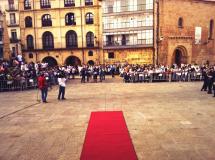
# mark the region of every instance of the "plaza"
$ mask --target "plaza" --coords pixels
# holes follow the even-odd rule
[[[200,91],[203,82],[149,83],[122,83],[122,79],[108,77],[106,81],[102,83],[93,83],[81,84],[79,79],[70,81],[66,89],[66,101],[57,101],[58,88],[57,86],[50,90],[48,96],[48,103],[39,103],[37,100],[37,90],[32,90],[16,92],[4,92],[0,94],[0,160],[79,160],[90,115],[92,111],[123,111],[127,126],[137,155],[139,160],[215,160],[214,150],[215,146],[215,102],[212,96]]]

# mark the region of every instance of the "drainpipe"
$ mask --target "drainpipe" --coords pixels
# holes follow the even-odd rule
[[[38,60],[38,55],[36,50],[37,48],[37,44],[36,31],[36,20],[34,19],[36,19],[35,15],[35,11],[33,10],[35,10],[34,5],[35,7],[35,1],[33,0],[33,8],[32,6],[33,12],[33,17],[34,23],[33,27],[34,31],[34,36],[35,48],[36,60],[36,64]]]
[[[160,18],[159,20],[160,15],[159,11],[160,13],[159,9],[160,11],[159,0],[156,1],[157,5],[157,30],[156,28],[157,32],[156,41],[157,45],[156,60],[156,64],[158,64],[159,60],[158,62],[159,48],[159,38],[160,40],[159,36],[160,22]]]
[[[82,7],[82,0],[80,0],[80,4],[81,16],[81,30],[82,44],[82,60],[84,65],[84,59],[85,61],[84,54],[84,49],[83,46],[84,48],[83,39],[84,39],[83,36],[83,21],[82,16],[83,18],[82,14],[83,16]]]

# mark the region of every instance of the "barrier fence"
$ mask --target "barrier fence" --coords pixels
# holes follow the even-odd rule
[[[203,79],[202,73],[200,72],[181,73],[177,72],[169,73],[164,72],[162,73],[144,73],[138,72],[140,73],[125,73],[121,75],[123,78],[124,82],[128,83],[130,82],[134,83],[139,82],[174,82],[184,81],[185,82],[198,81],[202,81]]]
[[[140,73],[122,74],[119,76],[123,77],[124,82],[128,83],[147,82],[153,83],[154,82],[177,82],[182,81],[186,82],[197,81],[202,81],[203,79],[202,73],[198,72],[182,73],[175,73],[177,72],[169,73],[165,73],[167,72],[161,73],[150,73],[138,72]],[[19,91],[31,89],[36,89],[37,87],[37,79],[25,79],[21,80],[6,80],[0,81],[0,92],[9,91]],[[53,78],[49,83],[49,86],[56,85],[57,83],[57,79]]]
[[[17,91],[22,90],[33,89],[37,88],[37,80],[33,79],[24,79],[22,80],[6,80],[0,81],[0,92],[7,91]]]

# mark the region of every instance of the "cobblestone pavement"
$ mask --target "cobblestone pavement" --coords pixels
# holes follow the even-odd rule
[[[108,79],[106,83],[100,83],[80,84],[77,80],[68,85],[66,89],[66,96],[67,100],[63,101],[56,100],[58,90],[56,86],[49,93],[47,104],[37,103],[37,91],[35,90],[20,92],[14,92],[0,93],[0,160],[78,160],[80,156],[91,111],[113,111],[122,110],[124,114],[129,131],[139,160],[215,160],[215,100],[212,96],[200,91],[202,82],[186,83],[143,83],[129,84],[121,83],[121,79]]]

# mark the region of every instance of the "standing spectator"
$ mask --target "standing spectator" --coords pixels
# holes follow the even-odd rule
[[[202,90],[207,91],[207,88],[208,84],[207,86],[208,82],[208,77],[205,69],[203,69],[202,74],[204,81],[201,91],[204,91]]]
[[[48,86],[43,72],[38,78],[38,87],[41,91],[41,97],[43,102],[46,103],[47,103],[48,88]]]
[[[63,100],[67,99],[65,98],[65,94],[66,80],[66,76],[64,72],[61,72],[58,79],[59,89],[58,100],[62,99]]]
[[[112,65],[110,71],[110,72],[112,76],[113,79],[115,75],[115,69],[114,65]]]
[[[81,76],[81,83],[85,83],[86,69],[87,68],[83,67],[80,72]]]
[[[213,71],[211,68],[208,73],[208,94],[212,94],[213,78]]]

